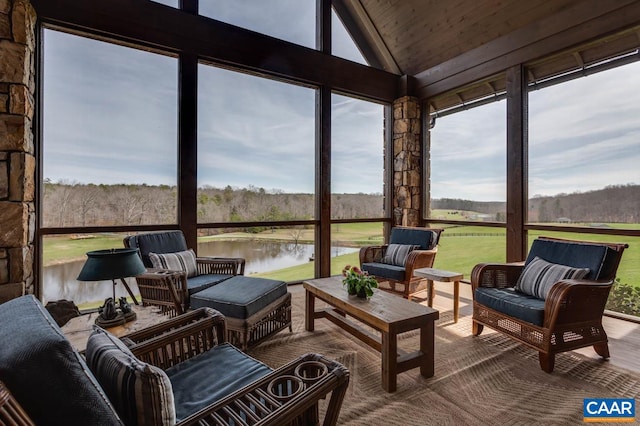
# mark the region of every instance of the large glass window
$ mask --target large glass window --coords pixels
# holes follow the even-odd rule
[[[427,213],[427,217],[441,220],[483,222],[505,222],[506,215],[506,101],[498,101],[437,118],[429,136],[430,162],[426,169],[430,183],[430,209]],[[489,261],[505,262],[506,242],[504,228],[463,225],[435,225],[446,229],[441,236],[438,255],[435,261],[435,267],[469,274],[476,263]]]
[[[122,246],[122,236],[78,232],[83,227],[177,223],[177,105],[178,63],[174,58],[47,29],[44,32],[43,69],[43,139],[42,143],[43,197],[40,213],[45,235],[49,227],[67,227],[76,228],[73,234],[43,237],[42,292],[44,300],[70,299],[80,305],[100,303],[106,293],[111,294],[111,285],[80,283],[76,280],[88,251]]]
[[[333,93],[332,98],[332,143],[331,164],[332,219],[382,218],[385,214],[383,206],[384,172],[384,106],[377,104],[340,95]]]
[[[177,139],[177,59],[51,30],[45,30],[43,96],[43,156],[44,200],[42,214],[44,227],[91,226],[176,223]]]
[[[296,220],[313,220],[315,209],[315,92],[316,90],[201,64],[199,68],[198,128],[198,223],[235,223],[260,222],[259,226],[237,226],[228,228],[202,229],[201,234],[208,234],[217,244],[206,244],[200,241],[199,254],[213,254],[208,251],[228,246],[229,252],[212,253],[227,256],[236,255],[247,259],[247,274],[266,274],[288,280],[313,277],[313,246],[315,238],[312,224],[291,226],[273,225],[268,223]]]
[[[316,48],[316,0],[272,0],[268,1],[260,0],[201,0],[199,4],[199,14],[208,17],[297,44],[307,47]]]
[[[331,173],[332,205],[332,219],[352,219],[381,218],[385,217],[383,192],[384,188],[384,106],[374,103],[356,99],[333,93],[332,98]],[[331,228],[332,250],[331,274],[339,274],[346,265],[359,265],[358,253],[359,247],[383,243],[383,224],[379,222],[366,223],[347,223],[333,224]]]
[[[435,218],[481,221],[504,221],[506,208],[506,101],[503,100],[436,118],[435,125],[430,131],[430,153],[431,211],[427,217]]]
[[[529,92],[529,200],[528,222],[597,227],[632,227],[637,229],[640,222],[640,167],[640,123],[637,118],[640,114],[640,63],[635,63],[538,90]]]
[[[198,128],[198,223],[225,222],[264,222],[314,218],[315,164],[315,90],[201,64],[199,68]]]
[[[332,55],[347,59],[366,65],[368,65],[362,54],[345,28],[335,11],[336,10],[332,10]]]

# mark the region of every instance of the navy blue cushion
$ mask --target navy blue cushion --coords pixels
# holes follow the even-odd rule
[[[399,266],[381,263],[364,263],[361,268],[362,270],[367,272],[371,275],[395,280],[398,281],[403,281],[405,276],[405,268]]]
[[[545,301],[529,295],[519,292],[512,288],[503,289],[491,288],[481,288],[475,290],[474,300],[487,307],[515,318],[540,326],[544,324],[544,313]]]
[[[193,310],[202,307],[209,307],[219,311],[226,316],[239,319],[246,319],[286,294],[287,286],[285,282],[261,278],[240,276],[234,276],[222,282],[192,295],[190,299],[190,305]]]
[[[243,353],[228,343],[224,343],[194,357],[167,369],[166,373],[172,385],[177,419],[179,421],[207,406],[236,391],[270,373],[273,369]]]
[[[420,246],[420,250],[428,250],[434,247],[437,242],[434,237],[435,235],[434,231],[424,228],[409,228],[396,227],[392,228],[390,237],[389,244],[416,245]]]
[[[208,288],[217,284],[233,276],[234,275],[222,274],[206,274],[193,277],[187,279],[187,283],[188,291],[190,295]]]
[[[107,425],[122,424],[107,398],[82,358],[65,337],[52,317],[32,295],[17,298],[0,305],[0,380],[5,383],[13,395],[37,425]]]
[[[612,274],[603,267],[608,248],[605,246],[538,239],[533,242],[524,266],[529,264],[536,256],[548,262],[569,266],[575,268],[588,268],[590,272],[585,278],[588,279],[598,279],[606,273]]]
[[[149,252],[158,253],[172,253],[184,251],[188,249],[185,238],[182,231],[177,230],[175,231],[169,231],[146,233],[127,237],[125,245],[132,248],[139,248],[144,265],[149,268],[153,267],[149,257]]]

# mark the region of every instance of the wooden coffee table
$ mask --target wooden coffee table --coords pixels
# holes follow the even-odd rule
[[[349,296],[343,286],[341,276],[303,281],[306,298],[305,323],[306,330],[313,331],[315,318],[326,318],[375,349],[381,352],[382,364],[382,388],[388,392],[394,392],[397,387],[397,374],[418,367],[422,376],[427,378],[434,376],[434,323],[439,317],[439,311],[382,291],[376,291],[369,300],[361,299],[355,296]],[[418,351],[407,353],[397,350],[397,334],[416,329],[420,329],[420,346]],[[381,337],[364,329],[346,316],[348,316],[380,332]],[[315,311],[315,298],[317,298],[332,306]]]

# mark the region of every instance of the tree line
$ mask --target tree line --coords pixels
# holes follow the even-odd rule
[[[164,185],[131,185],[125,184],[103,185],[62,182],[44,182],[43,226],[48,227],[69,227],[169,224],[177,222],[177,187]],[[197,214],[199,223],[250,222],[263,222],[313,219],[315,215],[315,198],[314,194],[290,193],[251,186],[246,188],[218,188],[208,186],[197,189]],[[529,220],[533,222],[620,223],[640,223],[640,185],[614,185],[593,191],[552,196],[536,196],[529,200]],[[351,219],[384,217],[383,205],[384,197],[380,194],[332,194],[332,219]],[[483,202],[470,200],[442,198],[432,200],[432,208],[473,212],[490,215],[493,220],[503,221],[507,205],[503,202]]]
[[[528,220],[532,222],[553,222],[602,224],[611,223],[640,223],[640,185],[632,184],[624,185],[610,185],[601,189],[584,192],[563,193],[552,196],[534,196],[528,200]],[[506,203],[502,202],[487,202],[459,199],[444,199],[432,200],[432,208],[437,209],[470,211],[490,215],[492,219],[499,221],[505,221]]]
[[[169,224],[177,222],[177,187],[164,185],[128,184],[101,185],[69,182],[44,182],[43,227],[69,227]],[[315,196],[311,194],[268,191],[261,187],[234,188],[230,186],[219,188],[207,186],[197,189],[197,214],[199,223],[234,222],[263,222],[313,219],[315,215]],[[383,217],[383,197],[379,194],[332,194],[332,217],[338,219]]]

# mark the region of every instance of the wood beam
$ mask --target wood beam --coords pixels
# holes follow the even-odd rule
[[[428,98],[503,71],[518,64],[525,63],[552,53],[572,47],[601,36],[636,26],[640,15],[640,2],[629,0],[613,2],[603,2],[599,0],[583,0],[557,14],[531,24],[501,37],[443,63],[417,74],[418,96],[422,99]]]
[[[332,28],[331,5],[331,0],[316,0],[316,48],[317,50],[326,54],[331,54],[332,46]]]
[[[316,121],[318,128],[316,132],[316,187],[315,191],[316,197],[316,218],[319,222],[316,226],[315,255],[315,278],[330,276],[331,262],[331,131],[332,127],[331,116],[331,89],[322,86],[317,92],[316,112],[317,116]]]
[[[197,54],[182,52],[179,58],[179,103],[178,170],[178,223],[185,237],[188,247],[197,250],[197,196],[197,111],[198,95],[197,90],[198,72],[198,65]]]
[[[524,260],[527,252],[527,234],[524,227],[526,222],[528,192],[527,169],[528,135],[528,100],[526,71],[522,65],[518,65],[507,70],[506,79],[507,99],[507,191],[506,220],[507,226],[506,230],[507,238],[506,245],[507,249],[506,256],[507,262],[514,262]]]
[[[241,68],[252,72],[270,75],[316,86],[325,85],[347,94],[384,102],[392,102],[396,97],[397,75],[336,57],[311,49],[208,18],[165,6],[151,1],[109,0],[94,0],[87,2],[72,0],[32,0],[33,4],[41,21],[50,26],[73,30],[91,35],[175,53],[184,51],[197,53],[199,59],[223,65]]]

